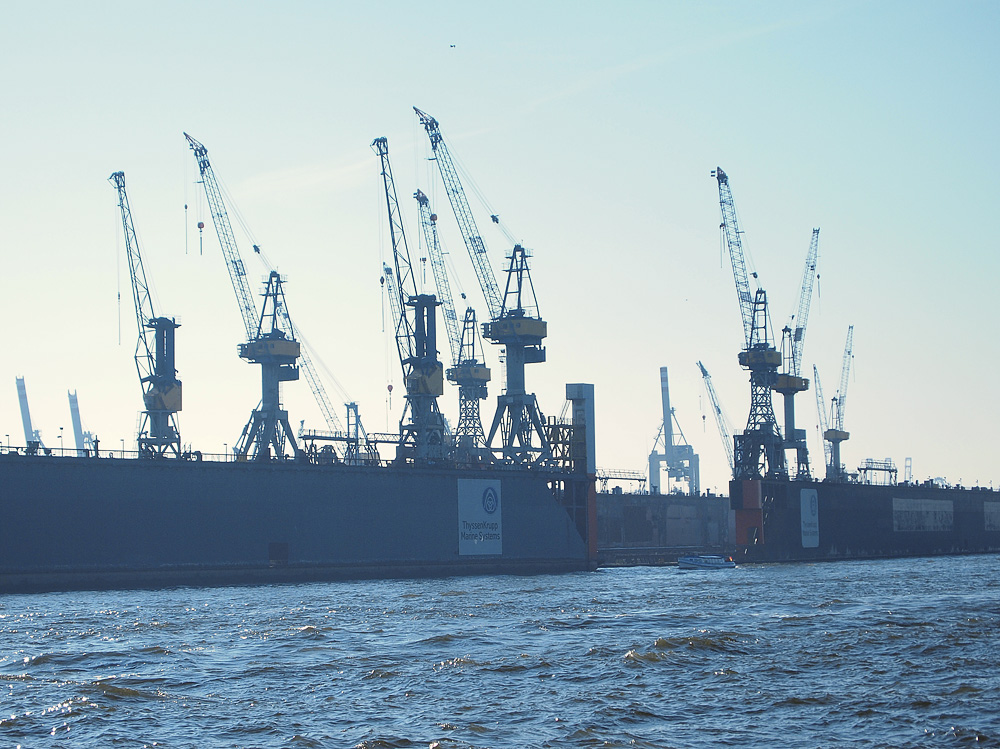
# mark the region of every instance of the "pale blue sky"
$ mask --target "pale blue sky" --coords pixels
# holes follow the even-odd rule
[[[695,362],[706,363],[735,425],[746,420],[749,386],[736,361],[742,331],[730,267],[720,253],[718,193],[710,171],[720,164],[729,174],[752,262],[769,294],[776,331],[793,311],[811,229],[821,227],[821,276],[805,347],[805,368],[818,364],[828,398],[836,389],[847,325],[857,326],[843,456],[851,469],[867,458],[913,459],[914,475],[1000,486],[994,455],[1000,403],[996,390],[998,316],[993,290],[1000,266],[995,230],[1000,6],[994,2],[637,2],[627,3],[42,2],[4,4],[0,66],[6,105],[0,159],[0,239],[8,261],[6,354],[0,359],[0,434],[22,443],[14,377],[25,375],[36,428],[54,445],[61,425],[71,445],[66,389],[78,390],[84,422],[109,448],[132,443],[141,399],[132,359],[135,331],[111,172],[123,169],[159,314],[179,316],[178,369],[185,388],[183,439],[210,453],[234,443],[259,396],[259,374],[236,357],[242,326],[183,131],[201,140],[267,256],[287,275],[289,311],[345,392],[329,384],[333,400],[356,399],[369,430],[394,426],[403,403],[394,346],[384,331],[378,279],[386,242],[374,137],[387,136],[413,251],[419,243],[412,190],[424,189],[442,218],[443,238],[461,278],[452,281],[475,300],[481,297],[411,106],[436,116],[454,153],[515,235],[534,251],[532,269],[542,314],[549,322],[548,363],[527,369],[545,414],[559,415],[566,381],[596,384],[599,466],[642,470],[659,425],[658,367],[670,366],[673,403],[688,439],[702,456],[704,487],[725,490],[724,458]],[[322,426],[304,381],[284,388],[292,421]],[[812,391],[798,401],[799,424],[809,430],[814,462],[820,458]],[[480,210],[480,225],[499,275],[508,244]],[[449,390],[442,408],[454,419],[457,395]],[[210,224],[199,256],[197,220]],[[391,414],[384,394],[395,383]]]

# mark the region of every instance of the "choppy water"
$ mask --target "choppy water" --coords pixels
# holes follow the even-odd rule
[[[684,572],[671,568],[634,568],[562,576],[463,578],[230,588],[0,596],[0,747],[439,747],[1000,746],[1000,556],[973,557],[740,567],[730,571]]]

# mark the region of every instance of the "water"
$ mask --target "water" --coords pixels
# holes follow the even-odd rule
[[[232,588],[0,596],[0,747],[451,747],[1000,746],[1000,556],[971,557],[759,566],[708,572],[639,567],[559,576],[461,578]]]

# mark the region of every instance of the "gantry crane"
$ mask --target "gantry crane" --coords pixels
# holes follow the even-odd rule
[[[288,421],[288,413],[281,408],[280,383],[299,379],[299,370],[296,364],[302,350],[289,323],[280,273],[272,270],[268,276],[262,308],[258,314],[221,192],[205,146],[185,133],[186,138],[196,158],[217,233],[230,276],[248,340],[239,346],[239,357],[261,366],[261,400],[258,408],[254,410],[233,451],[238,460],[262,460],[286,456],[286,447],[290,447],[292,456],[299,458],[303,456]]]
[[[96,451],[98,442],[90,431],[84,431],[80,415],[78,399],[76,391],[67,391],[75,442],[77,449],[77,455],[80,457],[86,457],[90,455],[90,451]]]
[[[668,472],[668,480],[682,479],[686,482],[689,495],[696,495],[700,494],[700,466],[699,457],[685,438],[674,410],[670,405],[668,367],[660,367],[662,421],[650,455],[648,467],[650,493],[655,494],[661,493],[660,476],[661,465],[665,464]],[[675,426],[679,441],[675,440]],[[658,446],[662,446],[662,452],[657,451]]]
[[[25,379],[20,376],[16,376],[16,384],[23,429],[25,436],[25,442],[27,454],[36,454],[39,448],[47,449],[44,444],[39,430],[33,428],[30,413],[29,405],[26,390]]]
[[[418,293],[405,236],[389,159],[387,139],[381,136],[373,141],[372,147],[380,159],[393,253],[393,268],[385,264],[383,269],[396,326],[396,342],[406,390],[406,407],[400,422],[400,439],[397,455],[397,462],[432,462],[447,457],[444,421],[436,398],[443,394],[443,364],[437,359],[436,338],[436,307],[440,305],[435,296]]]
[[[843,357],[840,386],[831,404],[831,428],[824,430],[824,439],[830,443],[830,461],[827,468],[827,479],[833,481],[847,481],[847,474],[842,465],[840,453],[841,443],[849,439],[850,433],[844,430],[844,417],[846,406],[846,400],[850,369],[853,358],[853,337],[854,325],[849,326]]]
[[[502,460],[509,463],[538,465],[552,460],[552,448],[544,426],[544,418],[533,393],[526,393],[524,365],[545,362],[545,349],[541,343],[547,335],[547,324],[540,316],[527,262],[528,254],[523,245],[515,244],[508,258],[507,280],[504,292],[500,291],[483,242],[447,145],[434,118],[414,106],[415,112],[425,129],[454,213],[473,264],[489,311],[490,321],[483,324],[483,336],[495,344],[504,346],[506,379],[504,393],[498,397],[497,409],[486,442],[492,450],[498,432],[501,438],[498,451]]]
[[[431,210],[429,199],[420,189],[413,195],[418,203],[421,223],[428,254],[430,258],[439,302],[446,325],[453,365],[445,372],[447,380],[459,386],[459,419],[455,431],[456,443],[464,459],[470,459],[487,444],[480,413],[480,401],[486,399],[491,375],[490,370],[479,358],[481,348],[477,343],[478,335],[475,310],[470,306],[466,309],[460,331],[437,229],[437,215]]]
[[[745,346],[738,356],[739,364],[750,371],[751,401],[747,425],[743,434],[734,436],[734,478],[739,479],[787,476],[782,439],[773,409],[772,389],[777,383],[777,370],[781,363],[781,356],[770,339],[770,324],[766,293],[760,286],[751,297],[739,225],[728,177],[720,167],[711,173],[718,181],[722,220],[720,227],[729,250],[744,329]]]
[[[109,177],[117,192],[122,220],[138,331],[135,360],[142,388],[145,409],[142,413],[137,441],[140,457],[161,458],[170,455],[181,458],[181,440],[176,418],[182,404],[182,386],[176,375],[175,362],[175,329],[180,326],[171,318],[157,316],[154,311],[126,191],[124,171],[117,171]]]
[[[712,382],[711,376],[700,360],[697,364],[701,373],[712,407],[718,429],[723,443],[732,476],[735,471],[734,448],[734,431],[728,418],[723,410],[717,393]]]
[[[784,372],[778,374],[774,390],[783,396],[785,437],[785,450],[794,449],[796,453],[796,478],[808,480],[810,473],[805,430],[795,427],[794,394],[808,390],[809,380],[801,375],[801,366],[803,349],[815,279],[817,275],[819,236],[820,228],[814,228],[806,258],[797,310],[790,322],[782,331],[782,356]]]

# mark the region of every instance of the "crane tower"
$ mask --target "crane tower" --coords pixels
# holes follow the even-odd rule
[[[747,425],[743,434],[734,436],[734,479],[745,479],[787,476],[784,457],[784,447],[773,408],[772,389],[776,386],[781,357],[769,337],[770,325],[766,293],[760,286],[751,298],[740,229],[727,174],[720,167],[711,173],[718,181],[722,220],[720,227],[729,250],[744,329],[744,348],[738,356],[739,364],[750,372],[751,402]]]
[[[534,394],[526,392],[525,365],[545,361],[545,349],[542,342],[547,335],[547,324],[540,316],[528,264],[528,253],[522,245],[516,243],[508,257],[506,288],[501,292],[488,259],[485,244],[480,234],[450,153],[435,119],[414,106],[415,112],[428,135],[436,163],[480,284],[491,320],[483,324],[483,337],[504,348],[506,377],[505,390],[498,398],[497,409],[487,437],[487,445],[492,449],[498,434],[501,442],[496,449],[502,461],[519,464],[539,464],[552,460],[552,448],[544,426],[544,419]]]
[[[831,428],[824,430],[824,439],[830,443],[830,460],[827,467],[827,480],[842,482],[847,480],[847,474],[841,463],[841,443],[849,439],[850,435],[844,428],[844,418],[846,407],[846,400],[850,369],[853,358],[853,339],[854,325],[849,326],[843,357],[840,386],[835,396],[832,400],[831,411]]]
[[[421,223],[428,253],[431,261],[437,292],[446,326],[453,365],[446,370],[447,380],[459,386],[459,418],[455,433],[456,441],[463,458],[472,459],[487,443],[481,420],[480,401],[486,399],[491,375],[490,370],[479,358],[478,335],[475,310],[471,306],[466,309],[460,331],[437,229],[437,215],[432,211],[427,195],[418,189],[414,195],[418,203]]]
[[[196,158],[205,191],[247,336],[247,342],[239,346],[239,356],[248,362],[261,366],[261,399],[237,442],[234,452],[238,460],[264,460],[285,456],[289,447],[293,456],[299,458],[303,456],[290,426],[287,411],[281,408],[280,383],[299,379],[299,368],[295,365],[302,351],[288,317],[281,276],[274,270],[270,272],[263,295],[264,303],[259,314],[250,287],[221,192],[205,146],[185,133],[185,137]]]
[[[373,140],[372,147],[380,159],[388,212],[394,267],[383,266],[396,324],[396,341],[406,389],[406,409],[401,420],[401,436],[396,460],[422,462],[439,460],[445,457],[444,422],[437,400],[443,392],[443,364],[437,359],[435,310],[440,304],[434,295],[418,293],[403,229],[388,151],[387,138],[381,137]]]
[[[175,414],[181,410],[181,384],[176,375],[175,362],[175,329],[180,326],[171,318],[157,316],[154,311],[126,191],[124,171],[117,171],[108,178],[117,191],[125,238],[138,331],[135,360],[143,392],[144,410],[142,414],[137,442],[140,457],[181,457],[181,443]]]
[[[795,394],[809,389],[809,380],[801,375],[802,355],[818,260],[819,228],[814,228],[805,264],[797,310],[790,323],[782,330],[782,357],[785,371],[778,375],[774,390],[783,396],[785,424],[785,450],[794,449],[796,453],[796,478],[809,480],[810,473],[805,430],[795,428]]]

